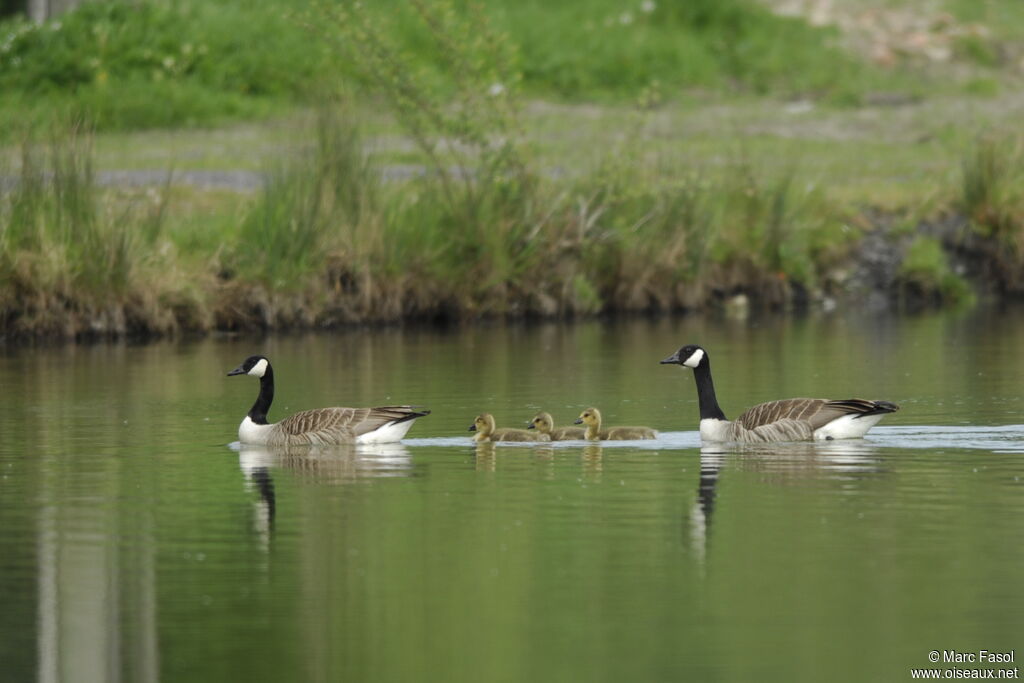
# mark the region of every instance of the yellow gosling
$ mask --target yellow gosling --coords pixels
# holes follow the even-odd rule
[[[590,440],[644,440],[656,438],[657,431],[647,427],[613,427],[605,429],[601,429],[602,419],[598,409],[592,407],[583,411],[574,424],[586,424],[585,439]]]
[[[523,429],[506,428],[496,429],[495,417],[487,412],[475,417],[473,424],[469,427],[469,431],[476,432],[472,439],[476,442],[550,442],[550,437],[545,434],[527,431]]]
[[[548,412],[541,412],[536,415],[528,425],[527,429],[536,429],[539,433],[548,435],[551,441],[576,440],[583,440],[585,437],[585,429],[577,427],[562,427],[558,428],[554,427],[553,418]]]

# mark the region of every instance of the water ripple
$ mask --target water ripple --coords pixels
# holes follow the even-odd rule
[[[1000,453],[1024,453],[1024,425],[980,426],[950,425],[922,426],[878,426],[864,439],[816,442],[799,442],[764,444],[715,444],[706,446],[726,452],[758,452],[763,454],[802,451],[810,447],[818,453],[838,456],[845,454],[861,455],[882,448],[921,449],[966,449],[985,450]],[[698,431],[682,431],[678,432],[661,432],[653,440],[599,441],[602,448],[624,448],[654,450],[669,449],[694,449],[703,446]],[[456,447],[477,445],[469,437],[406,438],[402,443],[411,447]],[[518,448],[544,447],[559,449],[595,445],[591,442],[580,440],[536,443],[498,442],[496,446]]]

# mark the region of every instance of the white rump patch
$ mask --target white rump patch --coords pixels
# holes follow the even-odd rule
[[[704,352],[702,349],[698,349],[692,354],[682,364],[691,368],[696,368],[700,363],[704,357]]]
[[[866,432],[880,421],[884,414],[877,414],[860,417],[853,415],[845,415],[830,422],[814,432],[814,440],[862,438]]]
[[[361,435],[356,438],[357,443],[373,444],[392,443],[400,441],[410,429],[412,425],[418,417],[397,423],[391,422],[385,424],[375,430]]]
[[[258,445],[267,445],[269,434],[274,425],[267,424],[263,425],[254,423],[251,418],[247,415],[240,424],[239,429],[239,440],[241,444]]]
[[[262,378],[265,373],[269,362],[265,359],[260,359],[250,370],[247,374],[258,378]]]

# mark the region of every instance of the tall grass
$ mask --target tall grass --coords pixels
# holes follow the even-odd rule
[[[1024,293],[1024,145],[1019,137],[998,140],[985,137],[978,140],[965,155],[961,165],[961,188],[959,208],[967,217],[972,231],[983,238],[974,248],[981,250],[991,269],[997,271],[997,279],[1003,288],[1018,294]]]
[[[162,238],[164,203],[158,195],[147,204],[103,201],[93,173],[90,130],[75,124],[43,144],[27,138],[22,144],[18,167],[6,175],[12,186],[0,196],[0,315],[5,321],[5,332],[13,336],[43,334],[70,337],[129,334],[135,331],[171,332],[198,309],[195,289],[161,262],[161,256],[169,256]]]
[[[536,169],[527,150],[512,152],[518,172],[479,173],[473,165],[455,173],[446,160],[406,181],[385,181],[361,135],[361,125],[345,108],[325,108],[308,152],[278,166],[238,222],[210,224],[216,235],[195,242],[177,238],[167,218],[167,194],[156,189],[130,195],[98,187],[93,174],[89,130],[77,126],[44,142],[26,141],[0,196],[0,319],[4,337],[42,335],[83,338],[96,335],[169,334],[179,330],[321,327],[360,322],[492,316],[567,316],[633,311],[691,310],[715,306],[737,293],[745,293],[757,307],[783,307],[833,290],[832,270],[849,268],[848,253],[861,235],[853,223],[796,169],[766,169],[739,157],[714,167],[679,169],[622,148],[610,149],[608,161],[585,175],[557,178]],[[906,300],[965,301],[970,294],[938,238],[911,243],[898,276]],[[1014,273],[1005,240],[1019,234],[1019,223],[1003,221],[1001,231],[971,230],[984,264]],[[988,207],[978,215],[1019,216],[1014,187],[989,187],[970,174],[971,208]],[[964,168],[996,183],[1015,167],[985,147]]]
[[[313,149],[297,157],[275,162],[268,172],[266,184],[245,216],[221,260],[222,279],[229,294],[222,303],[217,317],[229,327],[244,326],[274,327],[296,323],[314,324],[316,311],[326,308],[325,299],[335,293],[362,293],[363,304],[358,315],[364,315],[371,304],[366,300],[368,270],[385,255],[384,235],[371,227],[379,223],[380,170],[370,166],[357,125],[346,109],[322,107],[318,111]]]

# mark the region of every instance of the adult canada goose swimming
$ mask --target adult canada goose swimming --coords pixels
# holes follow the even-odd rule
[[[574,424],[586,424],[585,436],[586,440],[644,440],[656,438],[657,431],[647,427],[612,427],[605,429],[601,429],[602,418],[599,410],[592,407],[583,411]]]
[[[254,354],[227,375],[249,375],[260,379],[260,389],[257,399],[239,427],[239,441],[244,444],[272,446],[272,447],[309,445],[322,446],[357,443],[390,443],[400,441],[411,427],[415,419],[430,414],[429,410],[412,406],[392,406],[369,408],[330,407],[299,412],[277,423],[267,423],[267,417],[274,395],[273,369],[267,358]]]
[[[539,433],[548,435],[552,441],[576,440],[583,440],[585,432],[584,428],[574,427],[563,427],[555,428],[552,416],[546,412],[540,412],[532,419],[527,428],[529,430],[536,429]]]
[[[660,363],[665,364],[676,364],[693,369],[699,401],[701,440],[709,442],[738,442],[745,443],[860,438],[886,414],[898,411],[898,405],[885,401],[875,401],[855,398],[838,400],[803,398],[786,399],[759,404],[749,409],[734,421],[727,420],[717,401],[707,352],[698,345],[686,345]]]
[[[501,441],[510,442],[545,442],[550,441],[550,437],[544,433],[531,432],[521,429],[506,428],[496,429],[495,417],[487,412],[477,416],[468,431],[476,432],[472,439],[476,442],[497,442]]]

